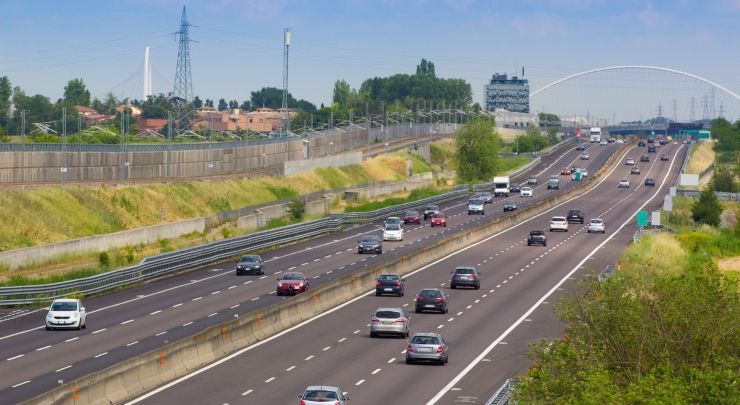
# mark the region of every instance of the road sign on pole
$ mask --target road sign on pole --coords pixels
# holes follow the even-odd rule
[[[644,227],[648,225],[648,212],[643,210],[637,212],[637,225],[640,227]]]

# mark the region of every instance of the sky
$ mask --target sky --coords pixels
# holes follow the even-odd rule
[[[647,65],[669,68],[697,75],[740,94],[740,23],[740,0],[334,0],[69,0],[0,0],[3,19],[0,29],[0,75],[8,76],[13,86],[19,86],[28,94],[43,94],[56,101],[71,78],[82,78],[95,98],[112,92],[119,97],[142,98],[145,46],[151,47],[154,92],[172,92],[178,45],[171,34],[179,29],[182,7],[186,5],[192,42],[190,47],[194,93],[204,99],[248,100],[251,92],[266,86],[282,87],[282,28],[290,27],[293,39],[290,49],[289,92],[316,104],[331,103],[333,83],[341,78],[357,89],[366,78],[413,72],[422,57],[433,61],[438,76],[465,79],[472,85],[474,101],[483,103],[484,87],[493,73],[520,74],[523,66],[532,91],[565,76],[592,69],[625,65]],[[607,120],[633,120],[657,115],[659,107],[664,116],[688,119],[692,97],[696,119],[706,112],[733,120],[740,118],[740,101],[699,81],[670,73],[637,69],[622,69],[574,78],[532,98],[532,110],[586,116]]]

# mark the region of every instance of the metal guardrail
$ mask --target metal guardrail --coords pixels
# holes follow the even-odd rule
[[[485,402],[485,405],[504,405],[513,404],[512,392],[518,383],[517,381],[511,379],[507,379],[505,383]]]
[[[238,255],[245,251],[259,249],[292,242],[323,234],[340,230],[343,224],[368,222],[379,219],[385,216],[428,204],[436,204],[456,199],[467,194],[467,185],[450,192],[409,203],[388,207],[365,213],[334,214],[329,217],[309,222],[261,231],[235,238],[227,239],[146,258],[138,265],[81,279],[51,284],[0,288],[0,306],[25,305],[46,302],[60,297],[98,293],[131,284],[157,278]]]
[[[740,201],[740,193],[734,193],[715,191],[715,194],[719,200],[726,201]],[[698,198],[701,192],[702,191],[696,190],[690,190],[676,189],[676,195],[686,197],[694,198]]]
[[[633,236],[633,243],[639,242],[642,236],[646,234],[656,234],[664,232],[669,232],[674,233],[678,232],[674,229],[663,225],[658,225],[653,227],[647,228],[642,228],[638,229]]]

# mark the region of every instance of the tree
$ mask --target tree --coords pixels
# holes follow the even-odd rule
[[[251,92],[251,105],[256,108],[265,107],[274,109],[278,109],[282,108],[282,90],[274,87],[265,87],[259,90]],[[303,99],[297,100],[288,92],[288,108],[299,109],[310,112],[316,110],[315,105]]]
[[[8,123],[8,116],[11,98],[13,93],[10,81],[7,76],[2,76],[0,79],[0,126],[7,127]]]
[[[715,194],[712,186],[707,187],[700,193],[699,198],[692,206],[692,215],[695,222],[706,224],[716,227],[720,225],[720,216],[722,212],[722,207],[719,200]]]
[[[192,103],[194,108],[201,108],[203,105],[203,101],[198,97],[200,96],[195,96]]]
[[[337,80],[334,85],[333,96],[332,102],[336,105],[341,109],[347,109],[348,107],[352,91],[351,90],[349,83],[344,80]]]
[[[252,107],[251,102],[247,100],[246,100],[242,102],[239,108],[244,111],[251,111]]]
[[[75,105],[89,106],[91,99],[90,93],[87,89],[82,79],[73,79],[68,82],[64,89],[63,101],[70,104]]]
[[[717,165],[714,170],[711,186],[717,191],[734,193],[738,192],[738,185],[735,179],[735,173],[723,165]]]
[[[226,102],[225,99],[221,98],[218,102],[218,111],[223,111],[227,109],[228,107]]]
[[[495,131],[494,121],[490,120],[476,120],[462,126],[456,133],[457,152],[458,162],[457,175],[462,181],[469,182],[479,180],[483,180],[487,181],[497,173],[498,165],[498,156],[500,138]]]
[[[205,102],[205,106],[208,107],[212,108],[214,107],[214,103],[213,100],[209,99],[206,99]]]
[[[416,75],[420,76],[424,76],[435,77],[435,68],[432,62],[422,58],[422,59],[419,65],[417,65],[416,71]]]

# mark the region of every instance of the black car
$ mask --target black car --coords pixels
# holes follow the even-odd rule
[[[362,254],[365,253],[373,253],[382,254],[382,242],[381,238],[375,235],[364,235],[358,242],[358,253]]]
[[[638,146],[642,147],[646,146],[646,144],[644,140],[640,140],[639,142],[638,140]]]
[[[405,280],[400,275],[396,274],[384,273],[379,276],[376,283],[376,296],[380,296],[384,294],[393,294],[399,296],[399,297],[404,295]]]
[[[475,267],[459,266],[453,271],[450,283],[450,287],[453,289],[463,286],[468,287],[472,287],[475,289],[480,289],[480,274]]]
[[[527,245],[530,246],[534,244],[540,244],[543,246],[547,246],[546,236],[544,231],[538,230],[534,230],[529,233],[527,240]]]
[[[579,144],[576,148],[576,150],[581,151],[585,150],[586,148],[587,147],[583,144]]]
[[[259,255],[246,255],[241,257],[237,263],[236,268],[236,275],[251,274],[261,275],[264,274],[263,265],[263,261]]]
[[[503,210],[504,212],[511,211],[518,209],[518,205],[514,202],[505,202],[503,205]]]
[[[648,153],[656,153],[656,149],[655,145],[652,145],[652,144],[648,146]]]
[[[580,209],[569,209],[568,213],[567,214],[567,219],[568,223],[573,223],[577,222],[581,224],[585,223],[584,222],[584,217]]]
[[[660,160],[663,161],[669,161],[670,159],[669,155],[667,154],[663,154],[662,156],[661,154]]]
[[[642,155],[640,158],[640,162],[649,162],[649,157],[646,155]]]
[[[513,193],[519,193],[521,190],[521,185],[518,183],[511,183],[510,186],[510,192]]]
[[[443,313],[448,313],[448,295],[445,295],[441,289],[437,288],[426,288],[421,290],[420,290],[416,297],[415,306],[415,312],[420,313],[426,310],[437,311]]]
[[[655,187],[655,180],[652,178],[646,178],[644,182],[644,184],[646,187],[651,186],[651,187]]]
[[[435,205],[428,205],[424,208],[424,212],[423,214],[424,220],[428,220],[428,219],[432,218],[432,216],[440,211],[439,206]]]

